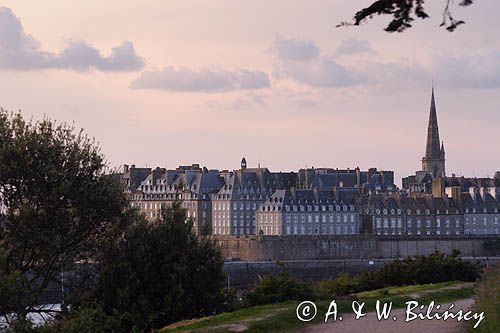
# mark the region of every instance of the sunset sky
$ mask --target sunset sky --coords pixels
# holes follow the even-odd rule
[[[401,177],[420,169],[425,144],[431,85],[434,79],[440,132],[447,153],[447,172],[470,176],[492,176],[500,167],[500,29],[498,0],[478,0],[469,8],[454,8],[454,16],[467,22],[452,34],[439,27],[444,1],[426,1],[431,19],[413,22],[415,27],[399,35],[382,31],[389,17],[380,17],[360,27],[334,28],[337,23],[350,19],[356,10],[370,4],[370,0],[331,1],[321,0],[288,1],[234,0],[124,1],[0,0],[0,105],[11,110],[21,109],[25,117],[39,119],[46,115],[56,120],[73,123],[98,140],[112,167],[123,163],[173,168],[180,164],[197,163],[212,168],[236,169],[242,156],[246,156],[250,166],[263,165],[274,171],[291,171],[307,166],[379,168],[395,170],[398,185]]]

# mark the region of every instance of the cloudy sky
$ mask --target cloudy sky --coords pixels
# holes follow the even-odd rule
[[[273,170],[294,170],[306,166],[352,167],[394,169],[398,178],[419,169],[424,149],[432,79],[435,85],[441,136],[446,148],[448,172],[473,176],[487,176],[500,169],[500,69],[499,0],[478,0],[470,9],[455,8],[454,15],[468,22],[452,34],[439,27],[443,1],[429,1],[430,20],[415,22],[414,27],[403,34],[388,34],[382,30],[389,18],[378,18],[360,28],[334,28],[337,23],[349,19],[356,10],[369,4],[370,0],[303,0],[271,1],[265,0],[131,1],[2,0],[0,4],[0,105],[11,110],[21,109],[26,116],[38,119],[46,115],[54,119],[73,123],[98,140],[111,165],[130,164],[167,167],[196,162],[211,168],[237,168],[243,154],[252,167],[259,163]]]

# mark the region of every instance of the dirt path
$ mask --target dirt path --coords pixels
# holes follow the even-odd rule
[[[456,333],[465,332],[466,328],[466,321],[458,322],[449,318],[447,321],[437,320],[421,320],[417,319],[411,322],[405,323],[405,309],[395,309],[391,311],[391,315],[398,317],[398,321],[386,320],[378,321],[375,312],[371,312],[359,320],[355,320],[354,314],[343,314],[343,321],[332,322],[312,325],[301,331],[304,333],[324,333],[328,332],[357,333],[389,333],[393,332],[415,333],[429,332],[436,333]],[[454,309],[464,309],[464,311],[471,308],[473,302],[472,298],[453,302],[455,305]],[[442,304],[441,310],[448,309],[449,304]]]

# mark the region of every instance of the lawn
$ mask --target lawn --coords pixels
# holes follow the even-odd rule
[[[295,311],[298,301],[290,301],[284,303],[272,304],[241,309],[230,313],[225,313],[214,316],[175,323],[165,328],[160,332],[233,332],[237,330],[251,333],[264,332],[287,332],[299,329],[307,325],[296,318]],[[442,303],[471,297],[474,291],[473,284],[455,281],[445,283],[386,288],[351,295],[349,299],[337,299],[339,313],[351,311],[351,301],[355,298],[366,303],[365,308],[374,310],[374,304],[378,298],[383,302],[393,302],[393,308],[402,308],[408,300],[416,299],[422,302],[429,302],[431,299]],[[322,316],[327,310],[331,300],[315,301],[318,308],[318,315],[311,323],[318,323],[324,319]]]

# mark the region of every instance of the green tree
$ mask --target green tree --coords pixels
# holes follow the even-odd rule
[[[73,270],[76,262],[90,258],[101,241],[105,231],[122,212],[126,204],[122,186],[116,178],[107,176],[104,158],[96,144],[83,133],[65,124],[58,124],[46,118],[41,121],[25,121],[20,113],[12,113],[0,108],[0,198],[4,211],[3,230],[0,234],[0,314],[14,313],[17,320],[24,321],[27,313],[37,311],[35,305],[39,304],[41,295],[52,282],[59,282],[61,270]]]
[[[402,32],[408,28],[412,27],[412,23],[416,18],[425,19],[429,17],[425,9],[425,0],[374,0],[371,5],[356,12],[352,22],[342,22],[337,26],[357,26],[376,15],[385,15],[392,16],[392,19],[385,29],[388,32]],[[453,32],[459,26],[465,23],[464,21],[455,19],[452,14],[451,8],[455,0],[446,0],[442,15],[442,21],[440,26],[444,26],[448,31]],[[458,5],[463,7],[473,5],[474,0],[459,0]]]
[[[137,215],[131,214],[121,228],[116,229],[116,237],[110,238],[98,260],[98,268],[100,279],[96,292],[96,302],[102,306],[106,313],[119,317],[126,330],[148,331],[182,319],[210,315],[222,310],[226,303],[223,296],[224,276],[222,269],[223,260],[218,249],[212,240],[197,238],[192,229],[192,222],[186,219],[186,213],[179,201],[170,207],[162,209],[160,219],[150,223]]]

